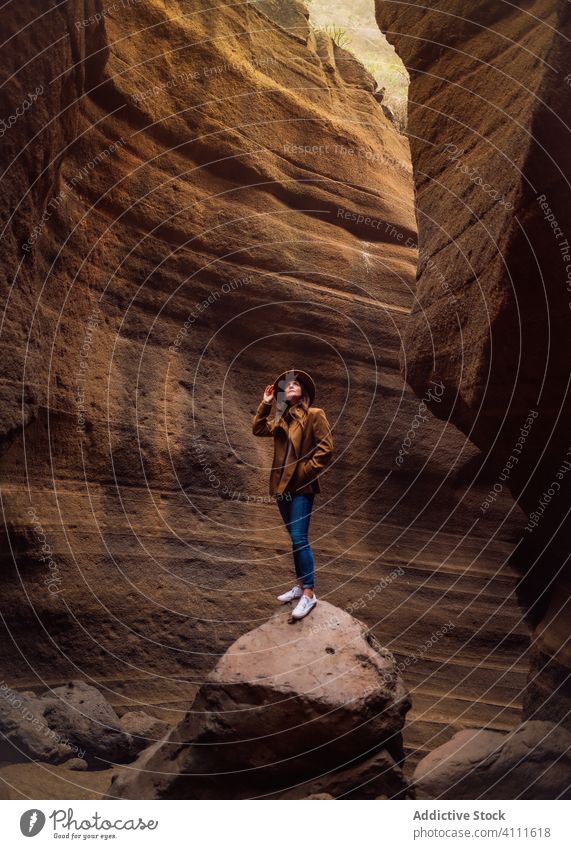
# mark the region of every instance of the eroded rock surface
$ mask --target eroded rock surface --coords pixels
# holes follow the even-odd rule
[[[416,252],[385,231],[385,221],[412,238],[415,229],[408,146],[386,120],[370,93],[329,74],[311,43],[279,26],[251,4],[168,11],[159,4],[140,3],[119,14],[95,1],[62,3],[36,22],[32,4],[20,4],[6,24],[14,35],[6,76],[17,72],[10,97],[44,79],[47,89],[4,136],[2,272],[8,300],[2,334],[5,371],[0,428],[5,528],[2,610],[7,628],[32,666],[55,683],[91,671],[116,680],[139,676],[141,692],[153,698],[154,669],[185,675],[213,667],[212,652],[223,650],[245,629],[236,620],[236,596],[214,588],[249,588],[269,572],[258,555],[268,522],[267,475],[270,446],[252,436],[250,423],[261,389],[287,356],[318,364],[320,393],[344,396],[339,381],[346,371],[330,340],[360,364],[351,384],[362,399],[371,389],[369,329],[380,320],[386,325],[380,353],[389,384],[396,376],[397,321],[407,310]],[[8,636],[2,640],[4,674],[12,685],[34,678]],[[190,684],[162,682],[165,696],[186,700]],[[358,408],[342,426],[348,435],[362,414]],[[259,596],[254,615],[267,617],[266,601]],[[310,334],[295,331],[301,309]],[[47,39],[58,47],[40,53],[37,45]],[[215,607],[218,631],[209,624]]]
[[[13,3],[2,19],[12,50],[0,53],[6,83],[0,90],[0,118],[43,82],[44,89],[1,138],[4,163],[0,276],[6,305],[0,340],[4,372],[0,421],[3,527],[0,606],[6,631],[0,643],[2,674],[11,687],[54,687],[81,676],[102,684],[118,715],[136,708],[178,724],[207,672],[240,634],[265,621],[292,574],[290,545],[275,506],[265,501],[272,446],[252,436],[249,422],[265,385],[293,361],[316,374],[319,404],[327,410],[339,449],[312,521],[320,594],[356,612],[404,664],[404,678],[415,692],[407,745],[413,762],[465,720],[506,728],[518,722],[526,633],[519,620],[510,570],[497,571],[507,554],[506,496],[491,507],[487,526],[473,530],[475,512],[493,480],[473,489],[469,463],[477,453],[463,433],[429,415],[399,374],[398,356],[414,295],[416,227],[408,140],[398,134],[371,93],[368,76],[326,40],[311,33],[299,4],[263,3],[286,16],[279,25],[252,4],[169,3],[144,2],[115,11],[99,0],[68,0],[35,20],[37,3]],[[428,650],[424,648],[451,618],[454,626]]]
[[[8,688],[0,690],[1,760],[8,762],[33,760],[57,764],[72,759],[80,759],[93,768],[102,769],[115,762],[123,763],[133,759],[142,747],[121,725],[119,718],[103,694],[94,687],[82,681],[73,681],[37,696],[33,693],[18,693]]]
[[[568,3],[537,0],[523,4],[442,0],[432,4],[376,2],[378,22],[405,62],[411,76],[409,130],[415,177],[420,257],[415,305],[406,327],[402,359],[408,381],[421,397],[435,378],[446,384],[445,401],[430,405],[434,413],[457,424],[482,451],[482,464],[490,481],[509,489],[530,518],[510,560],[520,573],[518,592],[533,636],[533,657],[524,706],[525,716],[569,722],[571,653],[569,642],[571,582],[568,561],[570,536],[571,462],[568,334],[571,314],[571,210],[568,175],[571,171],[569,72],[571,19]]]

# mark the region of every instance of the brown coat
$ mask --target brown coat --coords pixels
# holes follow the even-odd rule
[[[288,445],[288,425],[282,418],[276,423],[271,404],[261,401],[253,418],[253,432],[257,437],[274,437],[274,457],[270,474],[269,491],[271,496],[283,493],[285,489],[296,494],[320,493],[318,477],[332,459],[333,441],[330,427],[323,409],[310,406],[305,424],[303,428],[297,420],[292,420],[289,429],[294,455],[284,470],[284,466]]]

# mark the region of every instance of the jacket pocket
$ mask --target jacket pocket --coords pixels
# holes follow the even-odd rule
[[[296,471],[296,480],[299,484],[303,484],[307,483],[314,477],[314,473],[312,469],[308,468],[309,464],[309,460],[301,460],[298,465]]]

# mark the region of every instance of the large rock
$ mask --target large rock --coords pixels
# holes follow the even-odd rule
[[[74,757],[75,753],[71,746],[49,726],[43,715],[43,703],[32,693],[18,693],[3,683],[0,692],[0,761],[8,763],[33,760],[51,763],[60,763]]]
[[[390,652],[379,645],[362,622],[322,600],[309,616],[297,623],[291,621],[289,608],[279,610],[266,623],[237,640],[226,652],[200,690],[190,712],[162,743],[148,750],[132,769],[116,778],[109,789],[109,797],[134,798],[243,798],[284,794],[303,798],[315,792],[332,792],[335,796],[355,794],[373,798],[381,793],[397,796],[406,787],[397,763],[402,757],[401,734],[410,701]],[[367,762],[373,762],[367,775]]]
[[[548,722],[528,721],[507,734],[479,729],[471,729],[457,733],[450,741],[434,750],[418,764],[412,777],[417,799],[571,799],[571,734],[565,729]]]
[[[0,691],[0,759],[8,762],[34,760],[58,764],[72,758],[82,758],[91,768],[105,768],[111,763],[133,760],[142,747],[141,739],[134,738],[122,728],[118,715],[100,691],[82,681],[71,681],[68,685],[54,688],[40,696],[29,693],[19,693],[4,685]]]
[[[57,687],[42,696],[41,701],[44,717],[49,726],[65,738],[75,749],[85,751],[82,756],[91,767],[105,768],[111,763],[121,763],[132,759],[139,749],[135,748],[130,735],[123,730],[118,715],[102,693],[94,687],[82,681],[73,681],[64,686]]]
[[[571,195],[567,176],[571,171],[571,52],[571,17],[567,0],[531,0],[525,4],[462,0],[398,3],[376,0],[377,20],[408,67],[411,79],[409,125],[417,197],[420,253],[416,299],[405,333],[402,360],[407,380],[422,397],[434,379],[445,385],[442,402],[428,404],[434,413],[461,428],[482,451],[480,463],[490,482],[491,496],[508,487],[530,520],[522,523],[511,563],[521,573],[517,591],[533,636],[532,666],[524,703],[524,717],[562,720],[571,727],[571,644],[568,639],[571,608],[569,552],[571,487],[569,360],[569,328],[571,301]],[[490,527],[486,510],[478,511],[481,531]]]

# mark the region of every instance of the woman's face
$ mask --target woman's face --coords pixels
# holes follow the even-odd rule
[[[290,404],[295,404],[301,398],[302,394],[302,388],[300,383],[296,380],[289,380],[286,385],[285,390],[285,397],[286,401]]]

